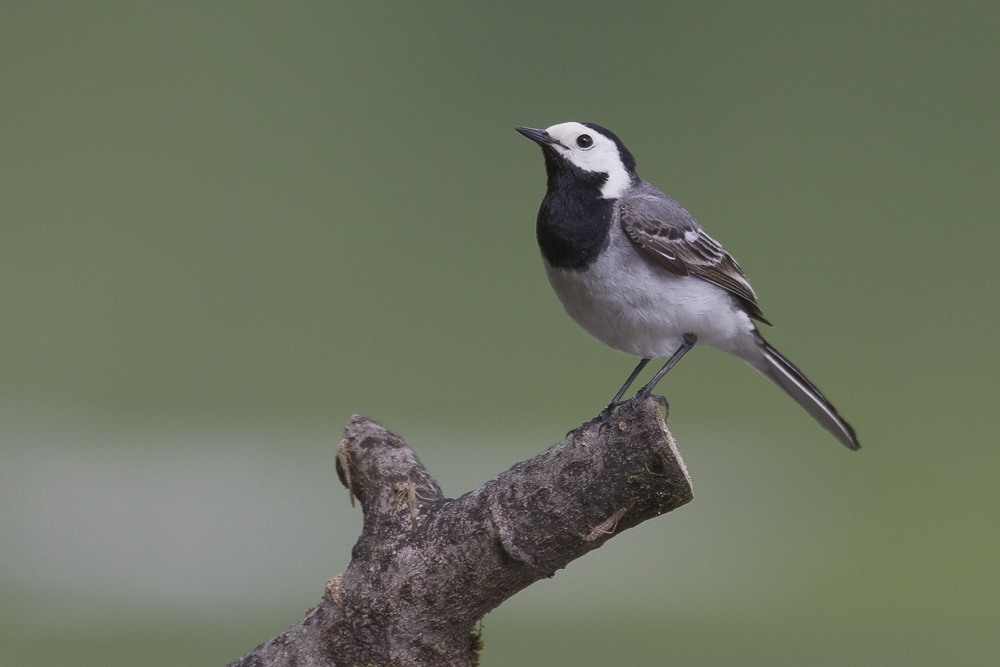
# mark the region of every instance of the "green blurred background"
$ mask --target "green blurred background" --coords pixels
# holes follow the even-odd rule
[[[545,3],[2,3],[0,25],[0,663],[14,665],[206,665],[227,663],[294,623],[346,565],[361,522],[333,475],[334,447],[350,413],[366,413],[406,437],[452,497],[546,447],[605,405],[634,362],[590,339],[565,316],[545,280],[532,229],[545,182],[539,151],[512,128],[591,120],[613,128],[635,153],[643,176],[681,201],[741,261],[777,328],[764,333],[827,393],[860,433],[862,452],[848,453],[789,399],[746,366],[712,350],[697,349],[660,386],[673,405],[670,423],[694,478],[696,500],[668,517],[642,525],[512,599],[486,618],[484,666],[646,664],[709,665],[994,665],[1000,663],[999,450],[996,437],[1000,143],[1000,2]]]

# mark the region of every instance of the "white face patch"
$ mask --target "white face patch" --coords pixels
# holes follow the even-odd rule
[[[610,139],[578,122],[568,122],[548,127],[546,132],[560,143],[553,144],[552,148],[577,167],[588,172],[608,174],[608,178],[601,190],[602,197],[608,199],[617,199],[627,190],[631,183],[631,178],[623,163],[616,144]],[[578,140],[583,134],[593,142],[589,145],[581,146]],[[585,138],[581,143],[588,144]]]

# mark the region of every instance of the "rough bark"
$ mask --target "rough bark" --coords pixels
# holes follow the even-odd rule
[[[241,667],[274,666],[443,666],[466,667],[478,663],[478,636],[473,631],[478,620],[515,593],[562,568],[624,530],[690,502],[692,495],[689,476],[653,399],[627,403],[606,423],[588,422],[563,441],[533,459],[520,463],[458,499],[447,499],[408,445],[373,420],[355,415],[348,424],[337,457],[337,471],[353,502],[356,497],[363,508],[364,526],[346,572],[330,581],[320,604],[286,632],[230,664]]]

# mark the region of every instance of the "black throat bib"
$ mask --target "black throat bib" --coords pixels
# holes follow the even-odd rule
[[[608,242],[615,201],[601,197],[601,188],[607,180],[607,174],[584,171],[569,163],[551,149],[543,149],[548,180],[548,188],[538,213],[536,228],[536,238],[544,258],[553,267],[575,270],[584,270],[594,261]]]

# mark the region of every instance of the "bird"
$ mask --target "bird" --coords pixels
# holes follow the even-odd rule
[[[599,417],[606,420],[625,403],[621,400],[644,367],[654,358],[668,358],[662,367],[635,397],[648,398],[657,384],[695,344],[710,346],[741,359],[785,391],[821,425],[851,451],[861,448],[854,429],[804,374],[764,339],[755,322],[771,325],[762,312],[756,294],[736,261],[680,204],[638,176],[635,158],[615,133],[595,123],[565,122],[542,129],[518,126],[515,130],[541,147],[548,185],[537,214],[536,235],[548,280],[569,316],[584,330],[608,346],[639,358],[638,365]]]

